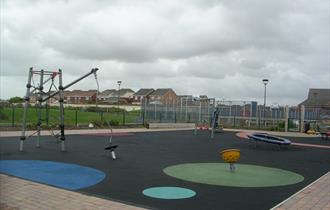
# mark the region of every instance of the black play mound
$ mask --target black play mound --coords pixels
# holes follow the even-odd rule
[[[210,135],[207,131],[199,132],[197,136],[193,135],[193,131],[179,131],[175,132],[160,132],[138,133],[131,135],[113,137],[113,143],[120,146],[116,149],[117,160],[113,160],[108,152],[104,150],[108,142],[107,136],[75,135],[67,136],[67,152],[60,152],[60,144],[51,137],[42,137],[41,148],[35,148],[35,138],[28,139],[25,144],[25,152],[18,152],[19,138],[0,138],[0,154],[1,160],[46,160],[59,162],[72,163],[94,168],[104,172],[107,176],[103,181],[93,186],[78,191],[108,199],[122,201],[133,205],[146,207],[152,209],[269,209],[309,184],[330,170],[330,149],[297,146],[293,145],[279,149],[276,145],[266,144],[259,144],[256,148],[247,141],[238,137],[234,133],[228,132],[216,134],[214,139],[210,139]],[[266,187],[238,187],[220,186],[195,183],[174,178],[164,174],[163,169],[170,166],[187,163],[224,163],[220,156],[220,151],[231,148],[239,148],[242,154],[238,164],[246,164],[276,168],[290,171],[302,175],[304,180],[298,183],[284,186]],[[160,199],[148,197],[141,193],[147,188],[163,186],[187,188],[197,193],[194,197],[183,199]],[[329,141],[323,141],[318,138],[301,139],[297,138],[288,138],[294,142],[315,144],[330,145]]]

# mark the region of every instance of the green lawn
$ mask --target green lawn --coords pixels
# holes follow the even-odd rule
[[[117,112],[103,112],[103,117],[100,113],[94,112],[83,111],[79,110],[65,109],[64,116],[65,121],[65,125],[70,125],[74,126],[77,124],[87,124],[91,122],[97,122],[99,123],[105,120],[110,121],[114,124],[120,125],[124,124],[123,122],[125,121],[125,124],[133,123],[137,123],[140,116],[140,112],[138,111],[125,112],[121,111]],[[0,110],[2,113],[0,116],[0,124],[11,124],[14,120],[14,124],[19,124],[22,122],[23,112],[23,108],[15,108],[15,111],[11,108],[4,108]],[[34,125],[37,123],[38,115],[38,110],[34,107],[28,108],[27,119],[27,123],[30,125]],[[49,109],[49,125],[55,125],[59,123],[59,109]],[[46,111],[44,108],[42,111],[42,117],[43,121],[42,124],[46,124]]]

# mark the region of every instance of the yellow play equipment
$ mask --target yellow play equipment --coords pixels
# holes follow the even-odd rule
[[[233,172],[235,171],[235,167],[234,163],[235,163],[239,160],[240,156],[240,150],[238,149],[226,149],[228,150],[224,150],[220,152],[221,155],[223,160],[228,163],[230,164],[230,171]]]

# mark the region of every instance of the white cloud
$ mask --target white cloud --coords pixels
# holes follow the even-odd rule
[[[262,78],[270,78],[268,98],[271,103],[296,104],[305,99],[308,88],[330,88],[329,51],[329,2],[320,0],[311,3],[306,0],[290,1],[283,0],[219,1],[188,0],[180,1],[128,1],[124,0],[110,1],[72,0],[64,1],[24,1],[6,0],[1,2],[1,82],[1,97],[7,98],[16,95],[24,95],[25,82],[7,90],[8,81],[14,81],[27,75],[28,67],[33,66],[39,69],[63,69],[65,81],[68,82],[95,67],[100,68],[99,75],[101,89],[116,88],[116,80],[122,80],[124,87],[129,87],[136,90],[141,87],[170,87],[180,94],[206,94],[211,97],[232,99],[257,100],[262,101],[263,93]],[[90,79],[75,86],[79,88],[94,88]]]

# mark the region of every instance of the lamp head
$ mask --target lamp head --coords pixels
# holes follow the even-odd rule
[[[122,81],[117,81],[117,84],[120,85],[121,85]]]
[[[268,79],[264,79],[262,80],[265,86],[266,85],[267,85],[269,81]]]

